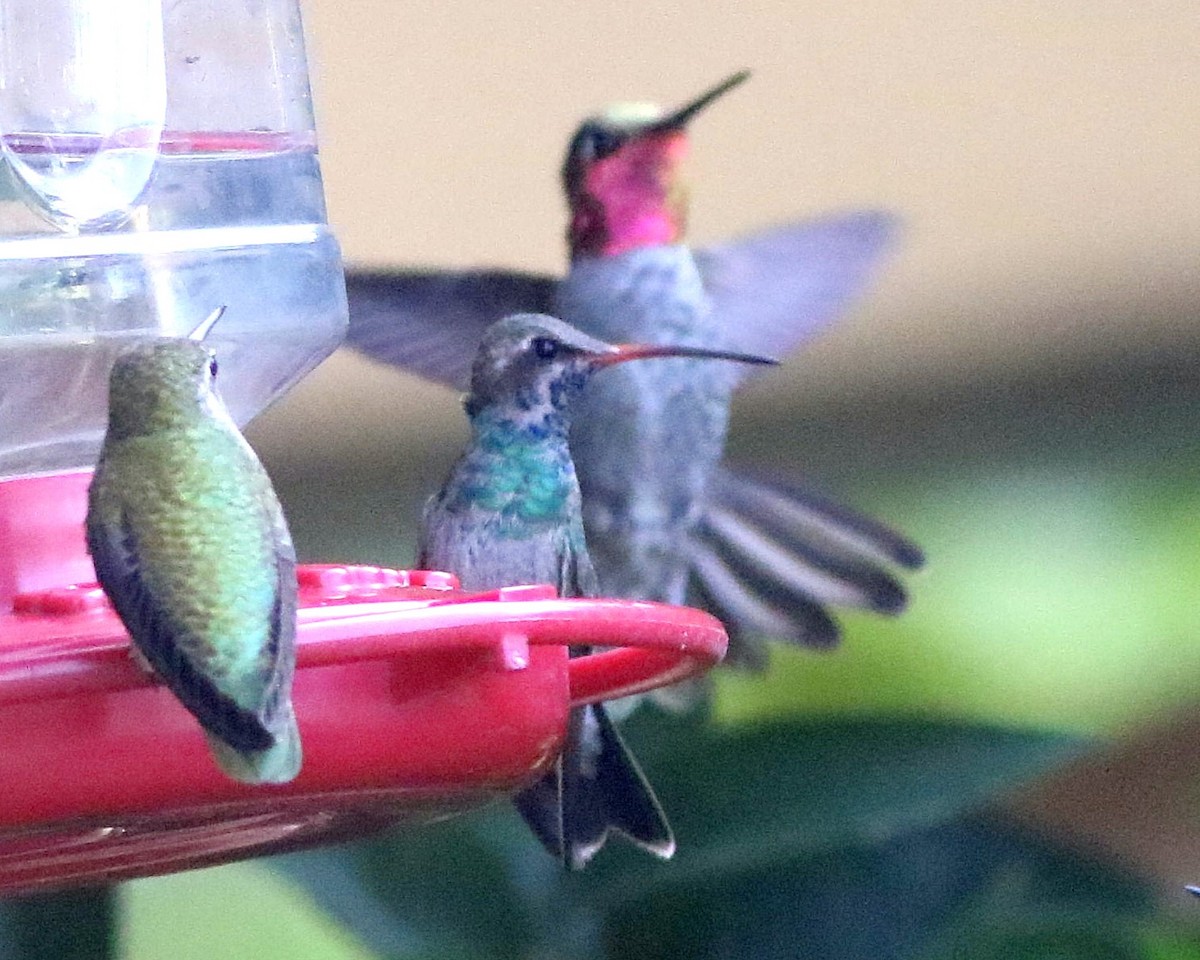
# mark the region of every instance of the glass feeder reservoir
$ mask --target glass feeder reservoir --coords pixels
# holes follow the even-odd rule
[[[336,348],[344,333],[346,308],[338,246],[326,222],[300,16],[296,0],[0,0],[0,477],[90,468],[97,457],[105,423],[108,372],[116,352],[145,335],[185,335],[218,305],[228,308],[210,340],[221,355],[221,392],[238,424],[243,424]]]

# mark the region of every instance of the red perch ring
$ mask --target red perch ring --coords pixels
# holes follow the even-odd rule
[[[230,780],[214,766],[195,720],[130,658],[128,636],[89,574],[81,527],[89,473],[0,481],[0,610],[0,688],[0,768],[6,771],[6,789],[0,793],[0,893],[16,893],[157,874],[358,836],[395,823],[426,821],[509,794],[539,776],[558,753],[569,707],[640,692],[703,673],[725,655],[726,635],[718,620],[697,610],[632,601],[559,599],[550,586],[530,585],[477,594],[462,592],[452,574],[347,565],[312,565],[299,568],[300,606],[294,701],[306,754],[300,776],[287,785],[253,787]],[[567,646],[606,647],[590,656],[568,658]]]

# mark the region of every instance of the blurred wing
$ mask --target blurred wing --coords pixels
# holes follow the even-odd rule
[[[757,635],[812,647],[830,647],[839,641],[839,628],[825,608],[829,606],[860,608],[887,615],[897,615],[906,607],[906,591],[888,567],[916,569],[925,561],[919,548],[889,528],[809,491],[749,479],[719,468],[710,477],[705,496],[704,512],[691,538],[692,593],[726,624],[731,638],[727,663],[755,668],[766,664],[751,637]]]
[[[470,368],[484,331],[495,321],[514,313],[550,313],[558,280],[549,276],[502,271],[379,271],[348,269],[346,283],[349,306],[349,325],[346,343],[367,356],[462,391],[469,386]]]
[[[787,224],[696,252],[696,259],[711,301],[724,329],[732,332],[731,344],[740,351],[782,358],[836,317],[868,283],[896,231],[898,221],[888,213],[865,211],[810,222]],[[739,365],[736,372],[742,382],[762,369]]]

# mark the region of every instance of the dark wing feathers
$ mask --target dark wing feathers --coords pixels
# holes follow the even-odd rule
[[[470,368],[485,329],[508,314],[524,312],[551,313],[558,281],[550,276],[495,270],[442,271],[349,269],[345,275],[350,317],[346,344],[374,359],[383,361],[461,391],[469,385]]]
[[[839,639],[838,626],[824,609],[826,605],[858,607],[885,614],[901,613],[906,603],[905,589],[884,564],[915,568],[924,561],[919,548],[887,528],[815,494],[793,487],[748,479],[720,467],[709,477],[703,513],[691,537],[690,556],[693,595],[726,622],[731,636],[729,662],[760,667],[763,655],[750,638],[751,634],[816,647],[832,647]]]
[[[735,514],[759,528],[775,532],[791,541],[811,544],[811,551],[823,550],[831,555],[835,554],[864,562],[869,559],[895,564],[907,569],[918,569],[924,564],[924,554],[918,546],[888,527],[818,493],[794,484],[776,480],[766,481],[735,472],[726,467],[717,467],[710,476],[706,488],[706,503]]]
[[[821,604],[786,581],[777,581],[764,572],[747,565],[744,558],[732,552],[726,542],[711,535],[711,530],[702,523],[694,533],[690,553],[692,576],[709,602],[714,605],[709,608],[725,625],[730,636],[730,649],[726,659],[732,665],[742,658],[737,637],[753,634],[815,648],[830,648],[840,640],[840,629]],[[757,656],[750,652],[745,660],[753,661]]]

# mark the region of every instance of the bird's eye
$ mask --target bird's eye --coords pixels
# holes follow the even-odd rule
[[[589,132],[589,147],[595,159],[601,159],[616,152],[621,146],[621,138],[609,130],[602,127],[592,127]]]
[[[559,346],[557,341],[548,337],[538,337],[533,339],[532,346],[535,355],[539,358],[545,360],[551,360],[555,358],[558,352]]]
[[[594,122],[588,122],[579,129],[569,150],[569,156],[585,162],[592,162],[603,158],[616,152],[622,144],[623,140],[618,134],[606,127]]]
[[[218,362],[215,356],[210,357],[208,366],[210,377],[214,378],[217,376],[219,367]]]

